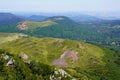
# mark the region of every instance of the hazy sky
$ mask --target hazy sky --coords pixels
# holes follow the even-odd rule
[[[79,11],[77,12],[84,11],[98,11],[102,12],[115,11],[120,11],[120,0],[0,0],[0,12],[5,11],[17,11],[32,12],[32,11],[35,12],[66,12],[71,11],[75,12]]]

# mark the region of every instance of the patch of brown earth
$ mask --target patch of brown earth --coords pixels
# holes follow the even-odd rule
[[[57,65],[63,67],[67,67],[67,62],[64,60],[67,58],[71,58],[72,59],[72,63],[73,63],[78,60],[78,55],[77,57],[78,52],[70,50],[68,50],[64,52],[60,57],[60,58],[53,61],[53,65]]]
[[[78,54],[79,53],[74,51],[68,50],[66,51],[62,54],[60,58],[62,59],[67,58],[71,58],[73,62],[77,61],[78,59],[77,53]]]
[[[58,65],[59,66],[66,67],[67,65],[67,63],[62,59],[58,59],[53,61],[53,65]]]
[[[27,27],[28,21],[25,21],[20,24],[16,26],[21,30],[27,30],[29,28]]]

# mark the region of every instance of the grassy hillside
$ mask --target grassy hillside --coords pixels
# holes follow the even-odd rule
[[[88,42],[92,43],[107,46],[116,49],[120,50],[120,34],[119,36],[120,30],[119,25],[119,21],[105,21],[104,23],[104,20],[99,22],[90,22],[92,23],[87,22],[83,22],[79,23],[79,24],[68,18],[63,16],[56,16],[45,19],[45,20],[40,22],[24,21],[20,23],[15,25],[1,26],[0,28],[0,32],[12,32],[22,33],[33,36],[38,37],[45,37],[62,38],[76,40],[85,41],[83,42]]]
[[[58,24],[52,21],[48,20],[47,21],[37,22],[29,22],[27,26],[30,28],[28,29],[34,29],[40,27],[44,27],[53,25]]]
[[[54,22],[49,20],[45,20],[47,21],[36,22],[28,21],[24,21],[22,22],[18,25],[17,26],[20,30],[24,30],[22,28],[26,27],[25,28],[25,30],[32,30],[37,28],[49,26],[57,24],[57,23]]]
[[[22,37],[27,36],[27,35],[15,33],[0,33],[0,44],[11,41],[18,39]]]
[[[40,63],[39,61],[39,63],[32,61],[30,62],[32,63],[27,63],[22,60],[18,55],[12,55],[8,52],[4,50],[1,50],[0,48],[0,80],[48,80],[51,74],[52,76],[54,72],[54,67],[50,66],[46,64]]]
[[[119,49],[120,45],[119,43],[120,37],[119,39],[120,35],[119,36],[120,29],[117,21],[112,22],[110,21],[104,22],[104,20],[100,22],[96,23],[93,22],[93,23],[82,22],[79,24],[66,17],[62,16],[54,16],[56,17],[51,17],[46,19],[46,20],[39,22],[33,22],[29,21],[26,25],[25,27],[27,27],[21,31],[29,35],[40,37],[48,37],[61,38],[65,38],[75,40],[79,40],[92,43],[98,44],[111,47],[112,48]]]
[[[0,48],[6,50],[15,55],[17,54],[18,55],[22,57],[25,61],[29,61],[34,60],[37,62],[39,62],[50,65],[54,65],[57,67],[61,67],[71,75],[76,78],[79,79],[86,79],[99,80],[103,79],[104,80],[118,80],[120,77],[120,64],[119,60],[120,58],[117,54],[117,51],[115,51],[105,48],[100,47],[90,44],[76,41],[60,39],[46,38],[21,38],[23,39],[18,39],[14,41],[6,43],[5,44],[0,46]],[[27,59],[24,57],[27,56]]]
[[[24,21],[19,24],[18,25],[17,27],[21,30],[30,30],[34,31],[34,29],[44,27],[56,26],[60,25],[61,26],[67,27],[65,26],[70,26],[74,25],[74,26],[78,23],[76,23],[70,19],[66,17],[62,16],[54,16],[56,17],[51,17],[44,20],[40,22]],[[25,27],[25,29],[21,29],[24,28]]]

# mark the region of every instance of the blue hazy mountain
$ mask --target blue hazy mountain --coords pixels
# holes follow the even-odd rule
[[[15,24],[23,20],[23,19],[13,14],[9,13],[0,13],[0,25],[6,25]]]

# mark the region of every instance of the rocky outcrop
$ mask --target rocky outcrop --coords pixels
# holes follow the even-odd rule
[[[12,65],[14,64],[15,60],[11,59],[10,59],[7,64],[7,66]]]
[[[50,80],[63,80],[61,79],[68,80],[77,80],[74,78],[64,70],[62,69],[55,69],[54,74],[50,76]]]
[[[30,57],[26,54],[23,54],[22,57],[25,61],[26,60]]]

